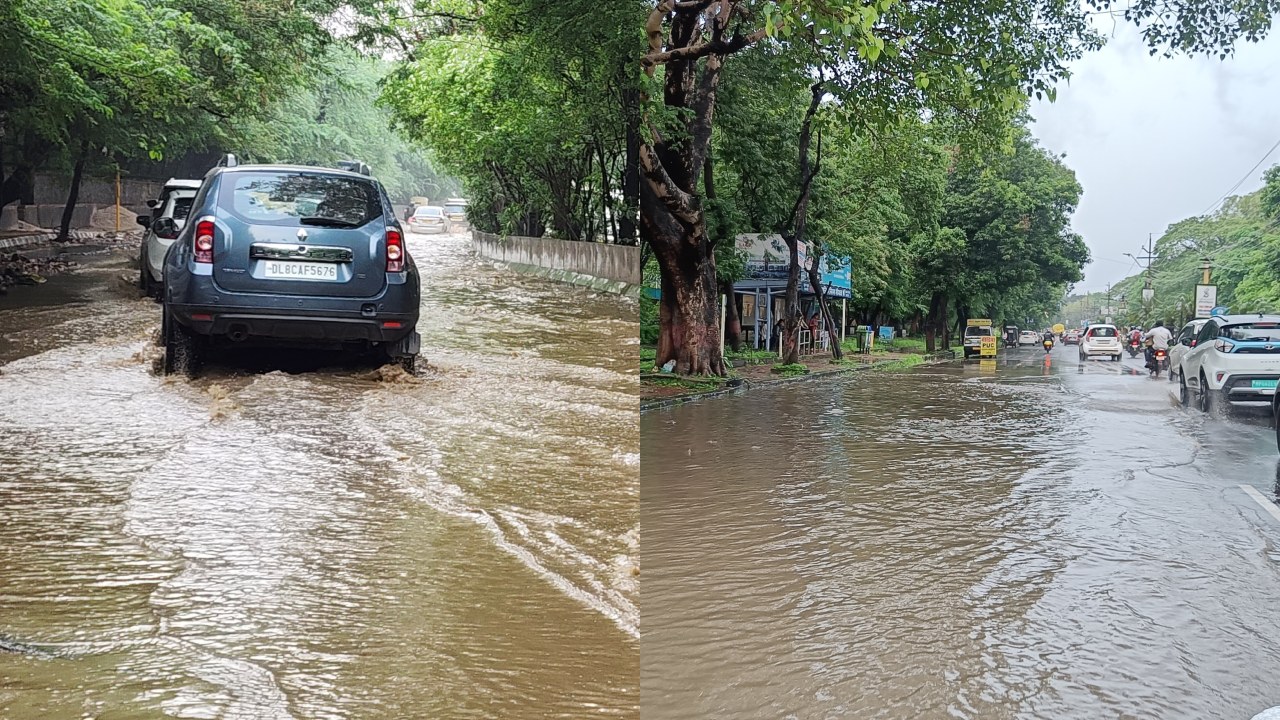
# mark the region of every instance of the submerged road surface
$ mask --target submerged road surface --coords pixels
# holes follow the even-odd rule
[[[431,364],[414,377],[308,354],[254,363],[225,358],[194,381],[158,378],[152,371],[159,311],[120,281],[130,267],[119,257],[0,300],[0,651],[0,718],[140,718],[540,718],[638,714],[638,549],[637,316],[634,302],[513,274],[475,259],[463,235],[410,238],[423,278],[423,359]]]
[[[1148,378],[1139,361],[1078,363],[1073,347],[1059,347],[1046,365],[1041,349],[1018,350],[993,363],[955,362],[902,373],[867,372],[836,381],[792,384],[645,414],[642,418],[642,502],[646,574],[641,682],[645,718],[1143,719],[1243,720],[1280,703],[1280,516],[1275,507],[1278,471],[1275,438],[1264,419],[1211,419],[1176,405],[1170,382]]]

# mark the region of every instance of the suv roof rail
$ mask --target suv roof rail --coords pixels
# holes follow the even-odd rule
[[[368,176],[372,175],[370,167],[364,162],[353,160],[347,161],[340,161],[336,163],[338,168],[344,170]]]
[[[216,167],[223,167],[232,168],[238,166],[238,159],[233,153],[225,153],[219,160]]]

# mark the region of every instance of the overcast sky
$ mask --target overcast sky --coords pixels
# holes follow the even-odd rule
[[[1280,30],[1261,44],[1241,46],[1228,60],[1149,57],[1136,30],[1121,25],[1103,49],[1074,64],[1070,82],[1059,86],[1057,103],[1032,103],[1033,131],[1047,150],[1066,154],[1065,163],[1075,171],[1084,191],[1073,225],[1086,241],[1094,258],[1077,290],[1099,290],[1137,271],[1135,263],[1123,253],[1138,255],[1150,232],[1158,237],[1172,222],[1203,213],[1244,176],[1280,138]],[[1244,194],[1260,188],[1262,172],[1280,160],[1279,148],[1232,194]]]

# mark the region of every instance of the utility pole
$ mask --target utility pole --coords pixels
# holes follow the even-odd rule
[[[1202,284],[1206,285],[1210,284],[1211,272],[1213,268],[1212,262],[1212,258],[1208,257],[1204,257],[1202,260]]]
[[[1159,257],[1154,253],[1153,234],[1149,233],[1148,244],[1142,248],[1143,255],[1139,256],[1135,256],[1129,253],[1124,254],[1132,258],[1137,262],[1143,263],[1146,276],[1142,296],[1144,304],[1150,304],[1154,298],[1153,279],[1153,261]]]

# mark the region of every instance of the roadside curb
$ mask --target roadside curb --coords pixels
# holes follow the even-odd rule
[[[518,273],[531,276],[586,288],[596,291],[625,296],[638,300],[640,293],[640,286],[593,276],[566,270],[554,269],[520,263],[507,262],[484,257],[489,261],[500,267],[504,267]]]
[[[55,231],[42,231],[42,232],[0,239],[0,250],[6,251],[37,246],[53,242],[59,234]],[[89,240],[101,237],[115,231],[101,231],[73,230],[69,233],[69,240]]]
[[[825,379],[848,374],[866,371],[900,362],[900,360],[883,360],[859,366],[813,372],[803,375],[766,380],[753,383],[744,380],[733,386],[701,393],[695,393],[641,402],[640,413],[674,406],[703,399],[713,399],[735,394],[740,394],[754,388],[773,387],[778,385]],[[956,359],[954,350],[924,354],[924,361],[921,365],[935,364]]]

